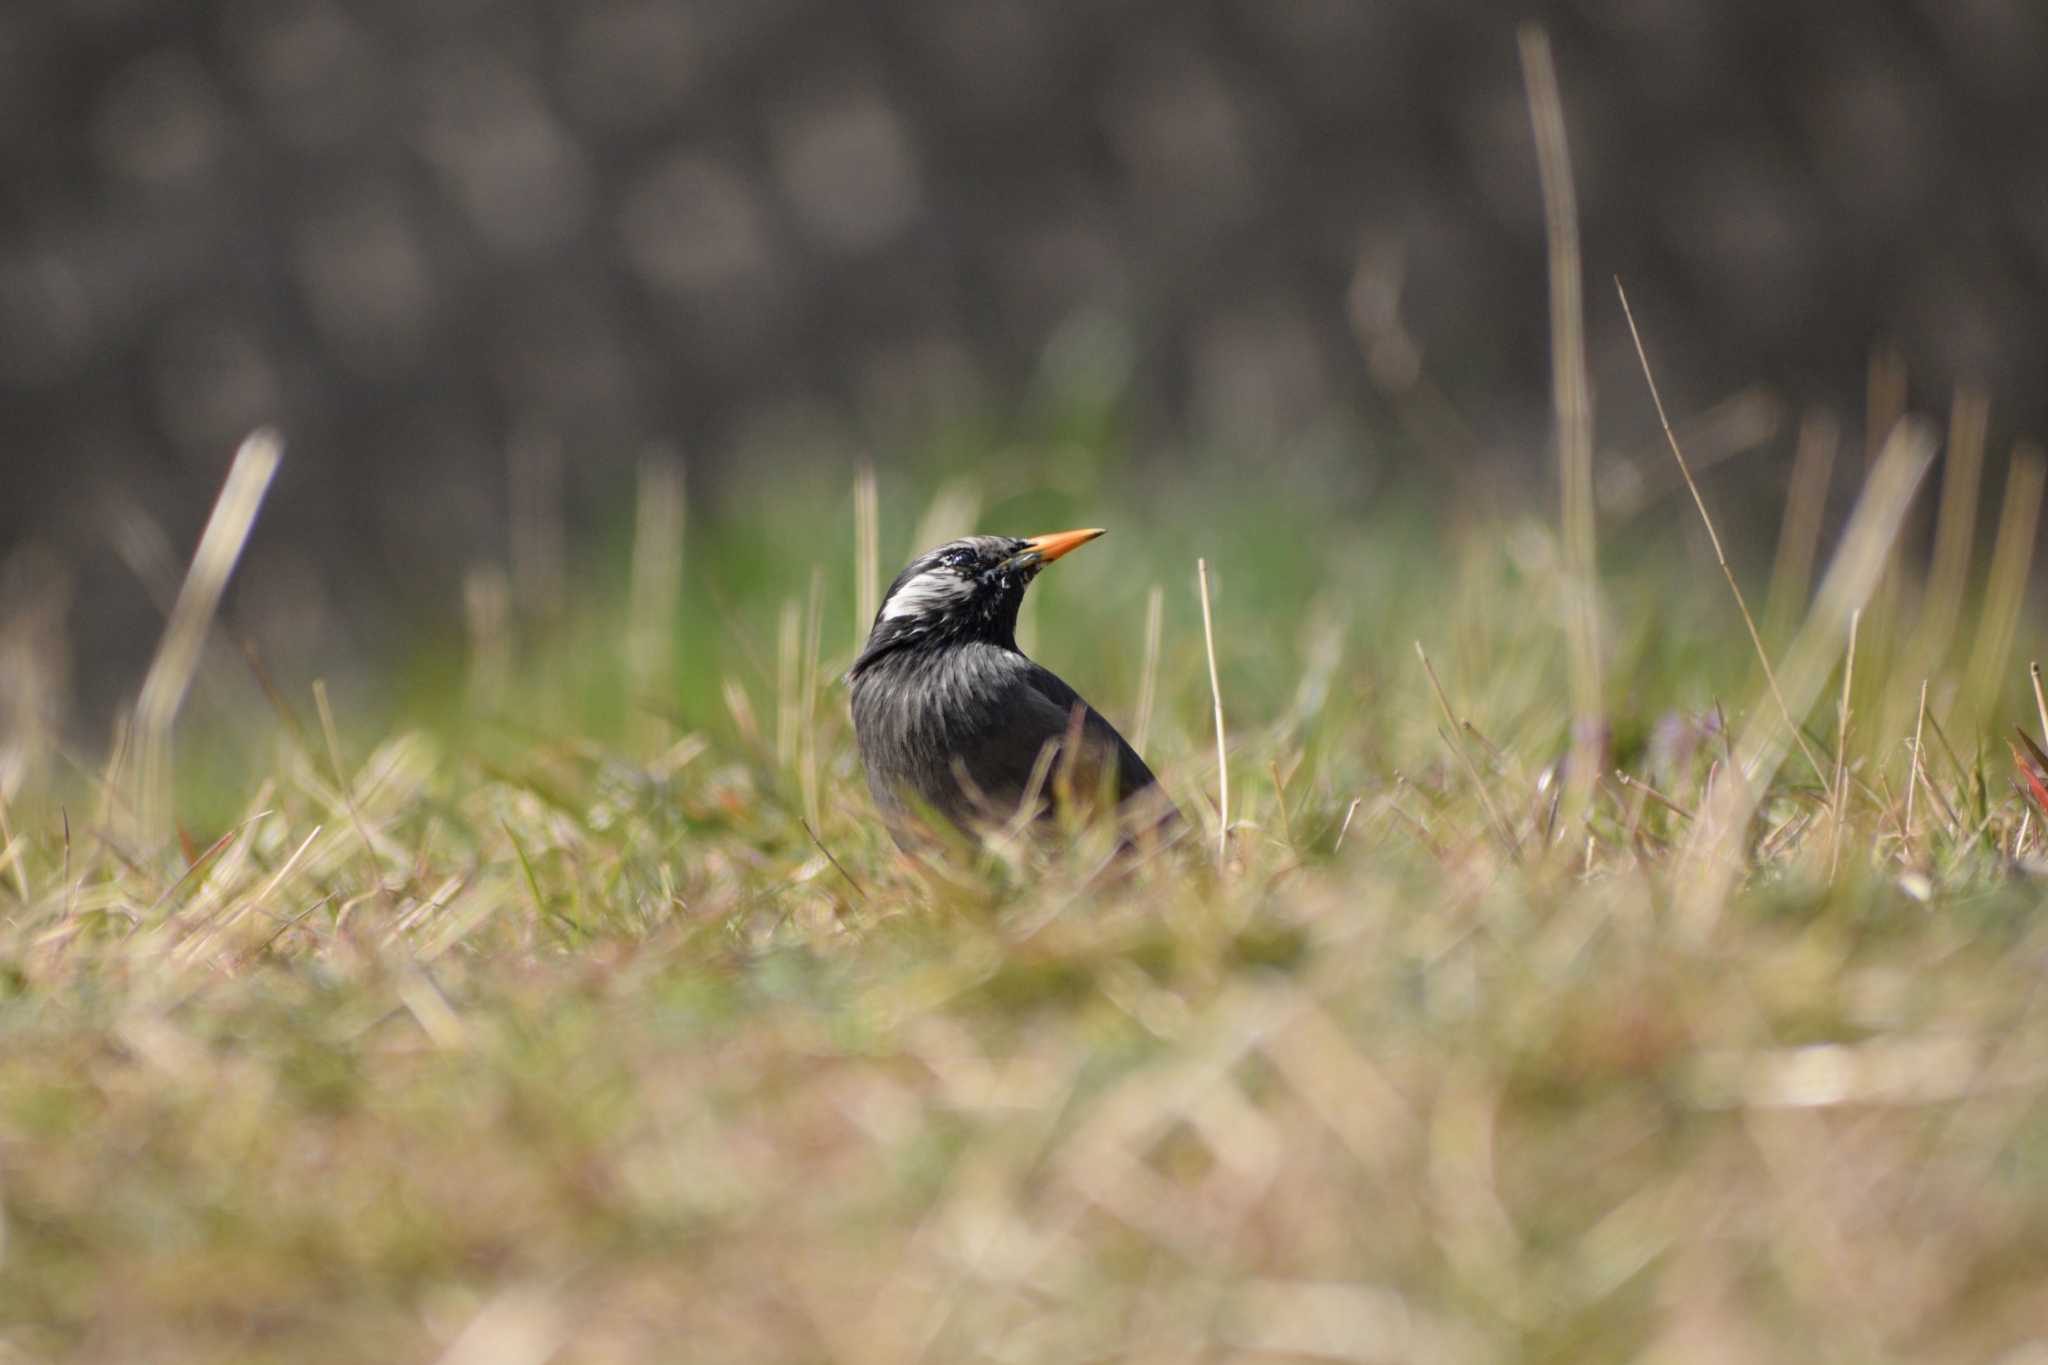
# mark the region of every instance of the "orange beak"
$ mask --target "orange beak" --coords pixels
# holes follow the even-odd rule
[[[1032,554],[1040,563],[1049,563],[1105,533],[1104,528],[1089,528],[1042,535],[1027,539],[1025,554]]]

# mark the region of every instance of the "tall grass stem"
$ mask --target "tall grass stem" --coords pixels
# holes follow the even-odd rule
[[[1198,584],[1203,621],[1206,656],[1212,691],[1218,765],[1219,803],[1218,859],[1221,864],[1227,858],[1230,829],[1228,755],[1224,713],[1215,648],[1209,580],[1205,558],[1198,558]]]

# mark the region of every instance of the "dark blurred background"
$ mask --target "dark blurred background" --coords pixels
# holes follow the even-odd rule
[[[892,462],[960,422],[997,431],[1034,391],[1101,376],[1153,477],[1172,477],[1169,451],[1200,447],[1254,479],[1276,462],[1441,463],[1537,486],[1550,477],[1544,233],[1515,26],[1543,19],[1557,49],[1585,240],[1589,338],[1603,445],[1654,436],[1609,279],[1626,277],[1675,410],[1697,414],[1733,394],[1762,395],[1761,460],[1786,459],[1799,412],[1830,408],[1855,438],[1872,354],[1895,348],[1917,404],[1941,409],[1958,383],[1991,395],[1993,450],[2043,426],[2048,349],[2048,10],[2022,0],[1592,0],[1535,11],[1487,4],[1332,0],[12,0],[0,12],[0,591],[59,620],[81,692],[132,690],[172,584],[238,439],[259,422],[280,425],[290,446],[236,594],[285,655],[379,640],[383,622],[458,619],[465,566],[504,560],[521,498],[605,507],[651,447],[677,452],[689,470],[692,518],[771,505],[788,459]]]

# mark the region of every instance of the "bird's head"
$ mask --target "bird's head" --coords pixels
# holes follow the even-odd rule
[[[851,673],[856,676],[873,661],[896,650],[978,641],[1014,647],[1014,630],[1025,590],[1045,565],[1104,533],[1099,527],[1024,538],[977,536],[952,541],[919,555],[895,578],[884,597],[865,646]]]

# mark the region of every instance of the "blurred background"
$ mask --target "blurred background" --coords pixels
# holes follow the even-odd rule
[[[1761,0],[1593,0],[1544,8],[1359,0],[233,0],[19,0],[0,9],[0,591],[13,707],[104,735],[104,712],[131,695],[236,441],[262,422],[284,430],[288,454],[230,598],[229,621],[288,675],[389,656],[451,631],[497,598],[543,602],[630,525],[636,472],[650,457],[686,470],[691,532],[750,527],[758,558],[820,559],[784,506],[873,462],[885,480],[885,560],[910,550],[907,507],[963,476],[1013,494],[1058,486],[1074,509],[1170,487],[1225,510],[1256,489],[1338,520],[1419,475],[1446,501],[1541,494],[1552,482],[1544,226],[1515,26],[1540,17],[1556,48],[1583,229],[1603,514],[1620,522],[1672,485],[1609,279],[1626,279],[1675,416],[1699,443],[1725,517],[1770,531],[1802,424],[1829,413],[1852,450],[1873,410],[1945,410],[1959,385],[1989,395],[1993,475],[2016,437],[2042,432],[2048,359],[2048,10],[2016,0],[1896,0],[1790,6]],[[1862,463],[1837,464],[1838,509]]]

